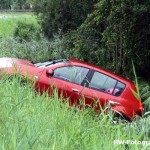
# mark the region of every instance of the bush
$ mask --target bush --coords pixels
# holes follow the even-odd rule
[[[40,38],[40,28],[39,26],[32,23],[18,22],[16,28],[14,32],[14,37],[16,37],[21,41],[19,42],[26,41],[31,41],[32,39],[39,40]]]
[[[27,59],[35,62],[40,61],[47,60],[45,59],[50,59],[52,56],[52,44],[45,39],[37,41],[33,39],[29,42],[23,41],[21,42],[17,40],[19,39],[13,38],[2,38],[0,42],[0,51],[1,49],[0,57],[11,57]]]
[[[41,38],[40,40],[30,39],[30,41],[22,40],[20,43],[20,39],[16,38],[11,38],[13,37],[8,38],[4,38],[0,39],[0,57],[12,57],[21,58],[36,62],[43,61],[54,58],[66,58],[73,57],[73,55],[69,49],[65,49],[64,47],[65,43],[65,38],[60,35],[55,35],[55,39],[54,39],[50,41],[42,37]]]

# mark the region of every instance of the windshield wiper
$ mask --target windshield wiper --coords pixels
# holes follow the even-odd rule
[[[67,59],[53,59],[55,60],[50,60],[50,63],[45,65],[46,66],[50,66],[48,65],[55,64],[61,62],[67,62]]]

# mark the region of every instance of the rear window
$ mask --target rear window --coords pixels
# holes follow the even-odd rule
[[[125,88],[125,84],[121,83],[123,82],[118,81],[116,87],[115,87],[113,95],[118,96],[122,93]]]
[[[124,84],[117,80],[111,77],[99,72],[94,72],[94,74],[90,82],[89,86],[90,88],[94,89],[110,94],[115,96],[119,96],[121,94],[125,87],[125,84]]]

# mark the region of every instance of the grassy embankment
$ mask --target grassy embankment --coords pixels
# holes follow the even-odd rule
[[[0,12],[0,38],[3,37],[5,37],[12,36],[15,28],[18,21],[27,22],[37,23],[36,17],[31,13],[4,13]]]
[[[0,80],[1,89],[0,87],[0,107],[1,105],[0,114],[0,149],[39,149],[68,150],[78,149],[81,150],[96,150],[100,149],[105,150],[112,150],[116,149],[122,150],[126,149],[128,150],[149,149],[150,145],[140,144],[114,144],[114,140],[146,141],[150,140],[150,117],[144,118],[137,118],[131,123],[125,123],[113,124],[107,115],[102,114],[98,116],[92,110],[88,109],[80,111],[75,110],[78,108],[72,108],[68,109],[67,99],[65,104],[63,104],[58,100],[57,93],[54,93],[54,98],[53,100],[45,94],[46,95],[40,95],[36,94],[30,89],[28,85],[23,87],[18,84],[17,79],[12,82],[14,83],[10,85],[6,79]],[[7,36],[12,36],[13,31],[17,21],[22,19],[22,21],[28,20],[29,21],[35,21],[34,17],[29,18],[10,18],[7,20],[0,20],[0,33],[3,39]],[[14,43],[12,48],[18,45]],[[11,56],[11,51],[9,55],[6,49],[8,56]],[[5,49],[2,50],[4,53]],[[4,46],[1,48],[5,48]]]

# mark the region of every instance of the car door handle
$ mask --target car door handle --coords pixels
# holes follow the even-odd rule
[[[79,90],[72,88],[72,91],[78,93],[79,93]]]

